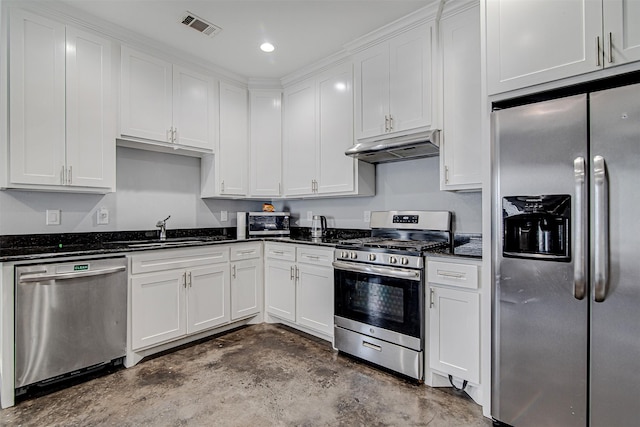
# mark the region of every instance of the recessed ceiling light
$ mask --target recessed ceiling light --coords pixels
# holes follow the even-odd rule
[[[261,43],[260,49],[265,52],[270,53],[268,52],[272,52],[276,49],[275,48],[272,43],[266,42],[262,44]]]

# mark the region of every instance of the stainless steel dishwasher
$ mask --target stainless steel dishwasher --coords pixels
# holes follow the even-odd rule
[[[127,266],[125,257],[93,259],[16,267],[15,318],[15,388],[23,390],[35,383],[47,382],[81,372],[87,368],[109,363],[125,356],[126,346],[127,290]]]

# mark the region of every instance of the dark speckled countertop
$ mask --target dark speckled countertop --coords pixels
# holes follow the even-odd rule
[[[310,228],[296,227],[291,229],[291,236],[287,238],[268,238],[237,240],[235,228],[215,228],[167,230],[167,241],[161,246],[131,246],[131,242],[146,243],[160,243],[157,237],[157,230],[92,233],[76,233],[21,235],[10,235],[0,236],[0,262],[12,262],[64,257],[119,254],[142,251],[221,244],[243,241],[263,240],[334,247],[342,240],[370,236],[370,230],[354,229],[328,229],[326,235],[319,239],[310,237]],[[437,255],[482,258],[482,240],[479,234],[461,234],[455,236],[453,254],[439,252]]]

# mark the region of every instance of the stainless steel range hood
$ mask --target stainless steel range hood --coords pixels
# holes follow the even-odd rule
[[[344,154],[369,163],[383,163],[435,156],[439,155],[439,130],[431,130],[409,135],[395,137],[382,140],[381,139],[364,142],[360,142],[348,149]]]

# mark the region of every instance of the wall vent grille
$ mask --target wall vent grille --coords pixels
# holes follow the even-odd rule
[[[188,11],[184,15],[181,21],[184,25],[186,25],[194,29],[199,32],[209,36],[214,36],[218,34],[223,29],[203,19]]]

